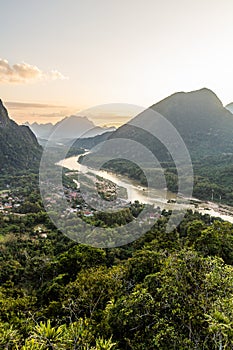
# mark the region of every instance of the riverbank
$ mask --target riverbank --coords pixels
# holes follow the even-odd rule
[[[64,159],[57,163],[57,165],[64,167],[72,171],[77,171],[83,173],[91,172],[93,175],[101,177],[114,183],[118,186],[126,189],[129,202],[139,201],[140,203],[149,204],[160,207],[161,209],[172,210],[186,210],[190,209],[194,211],[197,211],[202,214],[209,214],[210,216],[219,217],[224,220],[233,223],[233,208],[229,206],[207,201],[201,201],[195,198],[191,198],[190,200],[183,198],[177,198],[177,195],[164,189],[162,190],[152,189],[148,194],[148,190],[130,179],[124,176],[108,172],[104,170],[95,170],[83,165],[78,162],[80,155]],[[81,156],[84,156],[90,152],[87,152]]]

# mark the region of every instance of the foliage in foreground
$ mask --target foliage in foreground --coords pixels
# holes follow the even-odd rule
[[[47,349],[126,350],[179,349],[233,349],[233,225],[212,219],[207,215],[202,216],[190,211],[176,230],[167,234],[165,227],[169,213],[165,213],[148,233],[133,243],[123,247],[111,249],[98,249],[76,244],[54,229],[44,212],[19,216],[13,215],[1,216],[0,225],[0,265],[0,348],[12,350]],[[39,224],[43,224],[47,231],[47,238],[42,238],[33,228]]]

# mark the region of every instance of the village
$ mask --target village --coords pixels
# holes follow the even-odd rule
[[[52,193],[45,196],[45,205],[47,210],[53,210],[57,205],[61,206],[65,199],[68,205],[64,209],[62,212],[62,218],[67,217],[71,214],[77,213],[78,216],[83,217],[93,217],[95,212],[98,210],[104,211],[113,206],[115,211],[117,209],[122,209],[122,207],[130,207],[130,203],[122,193],[122,190],[114,183],[112,181],[88,174],[83,177],[82,175],[82,182],[81,189],[78,181],[77,172],[70,172],[65,175],[73,182],[67,181],[62,188],[56,187],[52,184],[48,184]],[[119,192],[121,193],[123,198],[119,197]]]
[[[15,211],[20,207],[24,200],[22,196],[13,196],[10,191],[11,190],[4,190],[0,192],[0,212],[7,213],[14,211]]]
[[[62,187],[50,183],[46,183],[50,191],[44,196],[43,200],[46,211],[51,212],[56,211],[59,207],[60,219],[70,218],[74,215],[83,219],[94,219],[99,212],[113,212],[134,206],[128,199],[126,190],[107,179],[89,173],[82,177],[82,182],[80,187],[78,172],[69,172],[65,174]],[[14,190],[9,187],[0,192],[0,212],[7,216],[12,214],[22,216],[30,213],[34,213],[33,203],[29,203],[33,206],[25,209],[25,203],[28,202],[28,197],[18,190]],[[139,219],[139,226],[144,224],[153,222],[161,216],[161,209],[149,205],[149,211]],[[41,237],[46,238],[48,233],[42,224],[35,228],[34,232]]]

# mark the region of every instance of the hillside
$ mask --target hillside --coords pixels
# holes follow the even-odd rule
[[[77,154],[77,150],[81,149],[79,148],[86,149],[91,149],[96,146],[96,145],[109,139],[113,132],[109,132],[111,131],[100,134],[102,135],[97,135],[93,137],[89,137],[81,138],[77,139],[71,147],[69,153],[69,155],[73,155]]]
[[[0,147],[1,151],[0,156],[0,170],[1,174],[28,170],[29,169],[34,169],[38,168],[39,163],[42,151],[41,146],[39,145],[35,136],[30,129],[26,126],[21,126],[17,125],[14,121],[10,119],[8,113],[1,100],[0,101]]]
[[[0,326],[0,348],[12,350],[61,349],[126,350],[211,349],[233,349],[233,225],[210,217],[189,211],[176,230],[169,233],[165,229],[169,216],[169,212],[163,211],[153,227],[136,241],[124,246],[113,249],[101,249],[79,244],[69,239],[53,226],[43,209],[38,212],[25,213],[26,210],[39,209],[24,206],[24,214],[20,218],[15,215],[4,216],[0,212],[0,246],[1,254],[0,285],[0,303],[1,307]],[[117,227],[137,214],[141,207],[136,204],[119,212],[100,214],[91,218],[92,223],[106,227],[108,231],[101,237],[105,240],[115,236]]]
[[[186,145],[192,160],[194,171],[194,190],[193,195],[201,199],[211,200],[212,196],[212,190],[214,190],[214,200],[218,201],[220,200],[231,205],[233,204],[233,188],[230,180],[233,174],[232,160],[233,156],[233,115],[222,104],[216,95],[210,90],[205,88],[200,90],[186,93],[182,92],[176,93],[153,105],[149,108],[164,116],[178,131]],[[156,124],[159,136],[160,130],[160,126],[155,114],[148,119],[148,110],[145,110],[126,124],[122,126],[110,135],[110,139],[119,138],[134,140],[143,145],[154,153],[161,165],[165,170],[167,186],[171,191],[176,192],[177,188],[177,174],[174,162],[167,148],[169,143],[170,149],[177,146],[172,143],[172,138],[167,137],[167,144],[162,144],[159,140],[143,129],[144,125],[150,130],[154,130]],[[143,174],[139,174],[137,169],[134,165],[122,160],[116,160],[104,165],[104,167],[118,173],[125,174],[146,185],[146,182]],[[152,168],[146,158],[142,147],[142,153],[137,152],[137,154],[144,163],[144,168]],[[125,146],[121,153],[119,158],[125,159],[124,152],[127,153],[130,147],[135,147],[130,142],[124,141]],[[107,154],[109,147],[101,147],[102,155]],[[135,150],[131,148],[132,154]]]
[[[200,90],[187,93],[182,92],[176,93],[157,103],[151,106],[151,109],[160,113],[175,127],[183,139],[189,151],[193,161],[200,158],[224,153],[233,153],[233,140],[232,136],[233,130],[233,116],[228,110],[224,108],[221,102],[215,94],[210,90],[205,88]],[[131,138],[143,144],[152,150],[158,157],[161,161],[168,159],[168,155],[163,146],[158,141],[154,140],[146,133],[130,125],[131,123],[138,122],[142,125],[149,120],[146,119],[146,113],[142,112],[127,124],[119,128],[112,136],[114,138],[116,137]],[[152,119],[149,121],[152,125],[157,121]]]

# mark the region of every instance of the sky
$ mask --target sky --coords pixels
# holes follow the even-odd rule
[[[232,43],[233,33],[233,0],[227,0],[120,0],[116,1],[110,0],[0,0],[1,9],[0,14],[1,29],[0,34],[1,45],[0,54],[0,97],[9,110],[11,117],[19,123],[36,121],[40,123],[50,122],[54,123],[66,115],[83,113],[81,111],[97,105],[116,103],[135,105],[145,108],[178,91],[190,91],[205,87],[214,91],[225,105],[233,101],[233,47]],[[125,107],[120,113],[92,113],[93,120],[100,125],[119,125],[130,118],[135,109]]]

